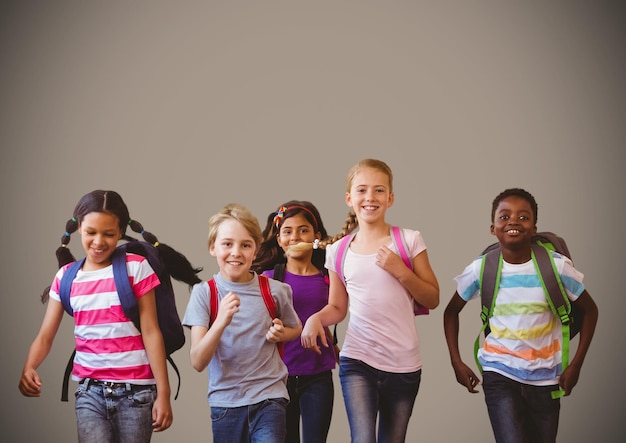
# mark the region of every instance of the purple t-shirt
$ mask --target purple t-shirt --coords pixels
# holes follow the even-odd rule
[[[326,306],[328,302],[329,286],[328,279],[321,273],[307,276],[292,274],[285,270],[283,282],[291,286],[293,294],[293,305],[303,325],[309,317]],[[332,337],[327,337],[329,348],[320,347],[322,351],[321,356],[312,351],[304,349],[299,338],[285,343],[284,356],[283,360],[287,367],[290,376],[303,375],[310,375],[334,369],[336,364],[335,353],[332,343]],[[273,278],[274,271],[269,270],[262,273]]]

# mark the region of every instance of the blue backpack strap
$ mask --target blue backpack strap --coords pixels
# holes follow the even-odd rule
[[[343,267],[345,260],[347,249],[355,234],[352,233],[345,236],[341,239],[337,249],[336,262],[336,270],[337,274],[345,286],[346,283],[343,272]]]
[[[75,262],[68,266],[62,277],[60,282],[59,293],[60,299],[65,311],[69,314],[73,316],[73,310],[70,303],[70,299],[71,287],[74,280],[78,272],[81,268],[85,260],[84,258]]]
[[[70,296],[72,283],[83,264],[85,259],[77,261],[68,266],[62,277],[60,282],[59,295],[64,309],[68,314],[73,316],[73,310],[70,304]],[[69,380],[73,366],[73,361],[75,356],[76,350],[74,349],[67,363],[62,384],[61,401],[66,402],[68,401]]]
[[[132,320],[136,327],[140,330],[139,319],[139,307],[129,280],[126,259],[126,244],[116,247],[116,250],[113,254],[112,259],[113,273],[116,289],[124,312],[127,317]]]

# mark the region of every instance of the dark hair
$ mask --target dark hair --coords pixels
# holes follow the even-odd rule
[[[266,227],[263,231],[263,241],[251,268],[258,273],[271,269],[278,263],[285,263],[286,259],[282,249],[278,243],[277,236],[281,227],[285,220],[298,214],[303,215],[308,222],[312,225],[316,233],[320,232],[321,240],[326,239],[328,235],[323,223],[318,209],[310,201],[290,200],[268,215]],[[325,256],[325,251],[321,248],[313,249],[312,259],[311,260],[313,265],[320,270],[324,270]]]
[[[499,204],[504,199],[512,196],[521,198],[527,201],[530,205],[534,216],[534,221],[536,225],[537,221],[538,211],[538,206],[535,199],[532,194],[525,190],[521,188],[509,188],[500,193],[493,201],[492,205],[491,218],[491,222],[493,223],[496,211]]]
[[[145,241],[156,246],[160,257],[168,273],[176,280],[187,283],[190,287],[202,281],[197,275],[203,268],[194,268],[185,256],[171,247],[158,241],[157,237],[150,232],[145,231],[141,223],[130,218],[128,207],[117,192],[109,190],[95,190],[81,197],[74,210],[72,217],[66,223],[65,232],[61,239],[61,246],[55,251],[59,268],[76,260],[68,247],[72,234],[76,231],[86,215],[93,212],[110,214],[117,217],[122,235],[122,239],[130,242],[138,240],[125,234],[128,226],[135,232],[140,233]],[[47,301],[50,287],[47,287],[42,295],[42,303]]]

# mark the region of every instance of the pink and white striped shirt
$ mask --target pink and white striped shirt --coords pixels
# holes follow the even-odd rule
[[[153,376],[140,332],[129,318],[124,314],[115,285],[112,264],[105,268],[87,272],[79,270],[71,287],[70,304],[74,311],[76,351],[72,374],[73,381],[89,378],[105,381],[139,384],[154,384],[155,380]],[[126,253],[126,261],[130,283],[136,298],[140,298],[160,284],[159,279],[145,258],[136,254]],[[60,302],[59,291],[60,281],[68,265],[63,267],[57,272],[50,290],[50,298]]]

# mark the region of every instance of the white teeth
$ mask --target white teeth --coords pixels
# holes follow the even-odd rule
[[[508,233],[511,234],[519,234],[519,231],[517,230],[509,230]]]

